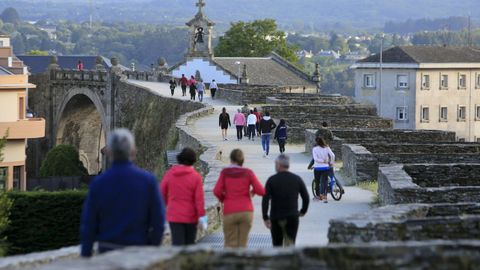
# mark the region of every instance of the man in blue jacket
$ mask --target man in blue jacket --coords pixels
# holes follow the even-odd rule
[[[135,166],[132,162],[136,152],[135,144],[133,135],[127,129],[119,129],[112,132],[108,139],[107,148],[109,156],[113,162],[111,168],[94,179],[90,186],[88,195],[84,204],[81,223],[81,256],[86,257],[91,257],[94,242],[98,242],[99,253],[105,252],[130,246],[160,245],[164,231],[165,217],[165,207],[159,191],[158,184],[155,176]]]

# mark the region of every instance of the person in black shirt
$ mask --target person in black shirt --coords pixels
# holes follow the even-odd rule
[[[231,125],[230,117],[228,113],[226,111],[226,107],[222,108],[222,112],[219,116],[219,125],[222,131],[222,136],[223,140],[227,141],[227,133],[228,129]]]
[[[303,217],[307,212],[309,204],[309,195],[304,182],[300,177],[288,171],[290,161],[288,156],[281,154],[276,160],[276,168],[277,174],[273,175],[267,180],[265,188],[266,192],[262,200],[262,210],[264,222],[267,228],[271,230],[272,242],[274,247],[283,246],[290,246],[295,244],[296,237],[299,225],[299,217]],[[298,196],[300,195],[302,199],[302,207],[300,211],[298,209]],[[270,215],[268,215],[269,205],[271,201]]]

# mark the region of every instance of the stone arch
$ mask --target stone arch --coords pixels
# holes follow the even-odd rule
[[[106,138],[109,125],[104,107],[98,95],[89,89],[85,88],[72,88],[64,97],[57,110],[55,124],[55,145],[64,144],[69,144],[75,146],[80,154],[80,159],[87,169],[89,174],[94,175],[104,169],[105,162],[105,158],[102,153],[102,149],[106,143]]]

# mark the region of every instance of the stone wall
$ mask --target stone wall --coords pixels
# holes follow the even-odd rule
[[[193,247],[180,249],[164,248],[133,248],[110,253],[87,260],[72,260],[62,261],[39,268],[53,270],[108,269],[140,270],[144,269],[169,270],[183,270],[206,269],[216,270],[231,269],[273,269],[284,270],[301,269],[338,270],[364,269],[476,269],[480,263],[480,241],[476,240],[453,241],[397,242],[391,243],[381,242],[369,244],[333,244],[326,247],[313,247],[282,249],[244,250],[234,250],[228,249],[215,251],[207,248]]]
[[[296,105],[304,103],[315,105],[340,105],[355,104],[353,98],[344,96],[330,95],[307,94],[299,93],[290,93],[277,93],[273,95],[266,98],[266,104],[271,105]]]
[[[378,180],[378,190],[380,202],[385,205],[392,204],[417,203],[446,203],[469,202],[476,202],[480,201],[480,187],[477,181],[473,186],[471,182],[463,181],[442,181],[443,187],[432,183],[434,181],[426,182],[420,179],[420,175],[434,174],[426,177],[433,177],[432,180],[437,174],[441,180],[445,173],[451,177],[451,179],[455,179],[459,170],[462,170],[462,177],[467,178],[469,173],[472,179],[479,179],[478,172],[480,165],[479,163],[459,164],[434,164],[382,165],[379,167]],[[403,167],[407,166],[407,170],[413,174],[417,180],[414,180]],[[422,187],[415,182],[428,186]],[[429,167],[427,171],[426,167]]]
[[[233,85],[225,84],[219,86],[219,90],[217,92],[217,98],[225,100],[234,104],[240,105],[247,104],[266,104],[266,98],[281,93],[287,93],[290,89],[287,87],[263,86],[259,85]]]
[[[356,182],[363,181],[377,180],[379,164],[398,163],[446,163],[455,162],[462,163],[477,162],[480,151],[480,144],[472,143],[453,143],[431,144],[389,144],[380,143],[376,144],[344,144],[342,147],[342,154],[343,166],[345,174]]]

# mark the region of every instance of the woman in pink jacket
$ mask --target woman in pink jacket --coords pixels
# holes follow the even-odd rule
[[[246,124],[246,120],[245,116],[241,111],[241,109],[238,109],[238,112],[235,114],[234,119],[234,125],[236,126],[237,134],[237,139],[238,141],[242,140],[243,136],[243,129]]]

